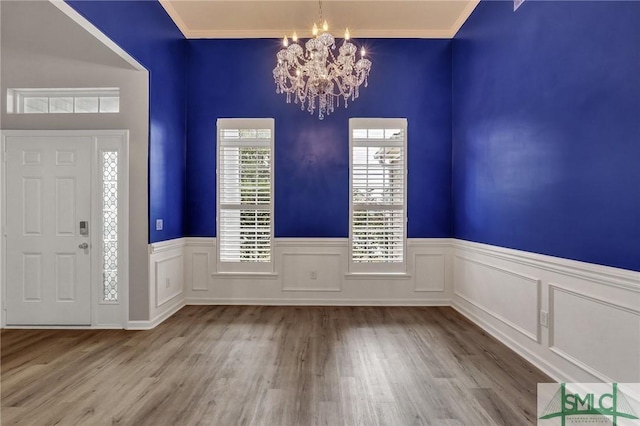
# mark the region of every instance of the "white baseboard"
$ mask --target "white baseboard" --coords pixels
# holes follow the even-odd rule
[[[176,313],[186,305],[184,299],[179,298],[172,303],[160,314],[154,318],[150,320],[134,321],[129,321],[126,328],[128,330],[150,330],[154,328]]]
[[[529,362],[535,366],[557,382],[573,383],[577,381],[544,360],[518,343],[505,333],[500,331],[489,322],[474,314],[469,310],[457,303],[453,302],[450,306],[473,323],[481,328]]]
[[[423,306],[450,306],[451,300],[416,300],[412,299],[384,300],[343,299],[266,299],[262,298],[258,299],[252,299],[248,298],[242,299],[235,298],[231,299],[211,298],[196,298],[187,300],[186,305],[256,305],[279,306],[390,306],[412,306],[416,307]]]
[[[87,326],[79,325],[71,325],[67,326],[61,325],[48,326],[44,325],[30,325],[26,326],[14,325],[8,325],[1,328],[6,329],[18,329],[41,330],[108,330],[117,329],[121,330],[124,328],[120,325],[97,325],[93,326],[85,325]]]

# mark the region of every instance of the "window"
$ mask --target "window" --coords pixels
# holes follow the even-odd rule
[[[120,97],[119,88],[15,88],[7,90],[7,109],[8,113],[26,114],[79,113],[119,113]]]
[[[223,272],[247,272],[251,273],[272,272],[273,198],[273,161],[274,119],[219,119],[217,123],[218,143],[217,179],[218,183],[217,200],[218,206],[217,213],[218,271]]]
[[[407,123],[406,119],[373,119],[355,118],[350,120],[350,234],[350,273],[396,273],[405,272],[406,202],[406,149]]]
[[[118,301],[118,150],[106,150],[101,152],[102,186],[103,191],[102,198],[102,237],[103,241],[102,288],[102,301]]]

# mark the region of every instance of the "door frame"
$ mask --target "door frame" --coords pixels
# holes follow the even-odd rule
[[[121,329],[127,326],[129,318],[129,130],[1,130],[0,192],[0,217],[2,241],[0,245],[0,328],[93,328],[97,329],[114,328]],[[91,298],[91,326],[7,326],[6,285],[6,202],[6,138],[12,136],[39,137],[91,137],[91,224],[90,228],[91,260],[90,288]],[[100,172],[100,153],[105,150],[118,150],[118,302],[101,301],[102,270],[100,266],[102,253],[101,249],[102,220],[101,209],[102,201],[101,194],[102,182]]]

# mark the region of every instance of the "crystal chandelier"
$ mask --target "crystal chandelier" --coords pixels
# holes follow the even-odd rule
[[[304,44],[306,52],[298,41],[297,33],[293,32],[291,45],[286,35],[283,40],[283,48],[277,53],[277,64],[273,71],[273,75],[276,86],[276,93],[285,93],[287,102],[291,104],[291,98],[304,109],[307,102],[307,110],[312,114],[318,109],[318,118],[322,120],[327,115],[334,111],[334,106],[340,104],[340,98],[344,98],[344,106],[347,107],[349,98],[354,101],[359,95],[359,88],[362,84],[369,85],[367,80],[372,62],[365,58],[365,48],[360,49],[360,59],[357,60],[357,48],[350,40],[349,30],[346,28],[343,44],[339,47],[337,58],[332,51],[336,49],[334,36],[328,32],[328,23],[322,19],[322,2],[319,1],[320,20],[323,32],[319,32],[318,25],[314,24],[312,31],[313,37]]]

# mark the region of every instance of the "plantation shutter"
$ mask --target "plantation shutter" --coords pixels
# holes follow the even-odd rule
[[[272,207],[273,203],[272,174],[273,119],[219,119],[218,124],[218,231],[217,236],[219,269],[224,272],[267,272],[271,270],[272,241]]]
[[[396,119],[351,119],[350,124],[351,154],[351,260],[353,272],[404,272],[406,228],[406,165],[405,161],[406,141],[406,120]]]

